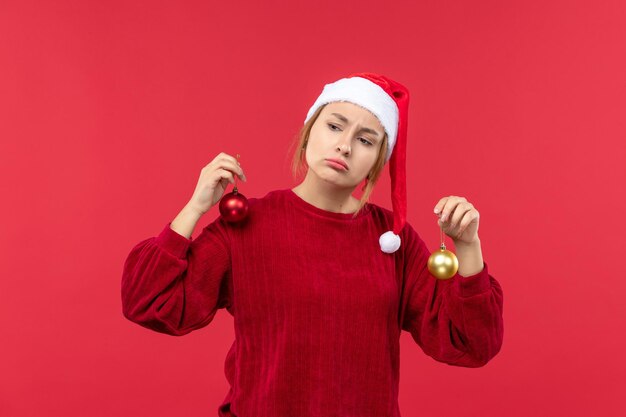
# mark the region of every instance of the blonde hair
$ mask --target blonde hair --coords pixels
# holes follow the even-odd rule
[[[319,107],[311,117],[302,127],[292,142],[292,148],[290,152],[293,152],[292,163],[292,172],[293,178],[297,181],[299,176],[304,175],[308,172],[308,165],[306,162],[306,147],[309,137],[311,129],[325,105]],[[385,159],[387,152],[387,135],[385,131],[381,142],[377,158],[372,169],[365,180],[366,182],[361,190],[365,190],[361,197],[359,206],[353,216],[354,219],[367,202],[376,182],[380,175],[385,164]],[[293,148],[295,144],[295,153]]]

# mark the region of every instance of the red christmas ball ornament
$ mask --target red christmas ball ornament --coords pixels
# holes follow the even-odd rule
[[[222,216],[226,221],[234,223],[239,222],[246,218],[249,206],[247,198],[243,194],[239,193],[237,187],[235,186],[232,192],[224,195],[220,201],[219,210]]]

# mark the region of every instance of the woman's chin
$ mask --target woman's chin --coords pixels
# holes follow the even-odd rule
[[[352,183],[348,178],[344,177],[340,177],[336,175],[324,175],[320,176],[321,180],[328,184],[332,184],[338,188],[344,189],[347,188],[352,188],[356,187],[359,183]]]

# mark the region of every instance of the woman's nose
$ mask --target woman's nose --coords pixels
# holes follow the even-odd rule
[[[341,137],[337,145],[337,149],[341,151],[342,152],[347,152],[351,150],[350,146],[351,134],[350,132],[344,132],[344,133]]]
[[[337,146],[337,149],[341,152],[349,152],[350,150],[350,146],[346,144],[342,143]]]

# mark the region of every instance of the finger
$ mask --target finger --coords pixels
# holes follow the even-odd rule
[[[442,209],[442,215],[441,217],[443,222],[448,222],[448,220],[455,209],[459,202],[459,200],[457,196],[450,196],[447,200],[445,204]]]
[[[441,212],[445,204],[449,197],[443,197],[438,201],[433,210],[435,214],[440,215]]]
[[[220,165],[223,161],[230,161],[234,163],[236,162],[236,159],[234,158],[230,155],[224,152],[220,152],[213,160],[210,164],[216,165]]]
[[[235,184],[235,181],[234,176],[232,172],[226,169],[222,168],[221,168],[217,170],[217,172],[219,176],[218,178],[225,179],[229,181],[230,183]]]
[[[225,190],[230,182],[228,179],[222,178],[219,181],[219,185],[221,186],[223,190]]]
[[[240,165],[238,161],[232,156],[224,152],[220,152],[215,158],[204,167],[205,168],[209,167],[214,166],[220,167],[223,163],[223,162],[227,161],[231,163],[235,166],[236,166]]]
[[[454,233],[454,228],[449,221],[443,221],[440,217],[438,220],[438,226],[442,227],[443,231],[447,234],[450,235],[453,231]]]
[[[239,161],[233,156],[224,152],[221,152],[216,158],[216,160],[223,161],[229,161],[235,165],[237,166],[241,165]]]
[[[479,218],[479,212],[474,209],[470,211],[464,216],[464,217],[459,227],[459,231],[457,237],[461,238],[461,236],[469,226],[472,222],[477,222]]]
[[[453,214],[450,218],[450,222],[452,227],[454,227],[459,224],[466,214],[473,209],[473,205],[468,202],[459,202],[459,203]]]
[[[237,174],[244,182],[247,181],[245,174],[242,169],[241,166],[236,163],[238,161],[234,161],[230,159],[221,159],[219,167],[224,168],[231,170],[232,172]]]
[[[240,164],[238,160],[233,156],[229,154],[225,153],[222,153],[222,158],[223,158],[230,161],[236,165],[238,165]]]

